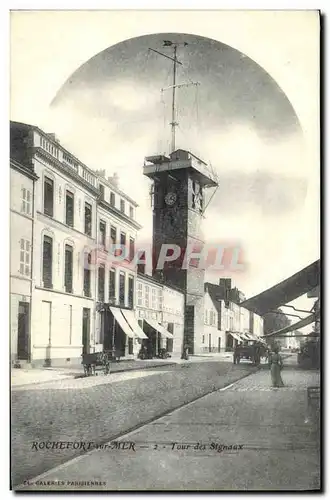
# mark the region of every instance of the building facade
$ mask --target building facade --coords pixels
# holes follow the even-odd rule
[[[11,321],[12,353],[13,362],[24,359],[16,347],[18,334],[15,307],[21,302],[31,302],[30,307],[24,305],[29,324],[29,346],[27,360],[35,365],[62,365],[81,362],[81,354],[101,349],[114,338],[107,316],[99,314],[110,306],[133,310],[136,272],[130,267],[129,256],[133,250],[136,233],[140,226],[135,221],[136,203],[119,190],[117,186],[90,169],[60,145],[54,134],[47,134],[36,127],[11,121],[11,136],[10,140],[12,164],[21,164],[28,171],[34,172],[38,179],[33,190],[33,181],[24,175],[24,182],[29,184],[23,188],[22,180],[16,176],[11,178],[12,202],[12,246],[16,237],[23,240],[25,247],[19,255],[32,265],[24,268],[24,279],[20,279],[18,287],[16,254],[12,256],[11,271],[12,317]],[[121,356],[126,355],[131,346],[126,337],[133,338],[132,328],[119,317],[115,332],[116,346]],[[120,259],[118,255],[114,266],[111,259],[111,243],[122,244],[125,238],[128,249],[128,257]],[[20,223],[17,214],[19,207],[23,207],[22,192],[26,198],[24,207],[33,206],[31,214],[19,214],[25,221]]]
[[[232,299],[238,300],[243,295],[234,288],[234,293],[226,293],[223,287],[223,283],[216,284],[210,283],[205,283],[204,302],[204,328],[201,333],[197,352],[217,352],[230,351],[240,342],[259,339],[263,334],[263,318],[236,303]],[[227,279],[226,285],[232,286]]]
[[[136,316],[141,327],[146,334],[148,338],[145,342],[148,351],[154,356],[158,354],[159,350],[165,348],[170,354],[181,355],[183,347],[184,321],[184,294],[179,291],[165,285],[145,274],[139,273],[137,279],[136,310]],[[140,344],[144,343],[141,340]]]
[[[37,178],[32,168],[28,168],[16,161],[10,160],[10,226],[11,230],[10,237],[10,313],[11,335],[11,358],[14,362],[19,359],[23,362],[28,362],[30,357],[31,349],[31,302],[33,270],[32,272],[33,251],[34,209],[34,189]]]

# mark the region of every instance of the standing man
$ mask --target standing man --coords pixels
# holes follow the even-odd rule
[[[234,347],[233,362],[235,364],[239,364],[240,360],[240,349],[242,346],[242,342],[238,343],[240,344],[236,344],[235,349]]]

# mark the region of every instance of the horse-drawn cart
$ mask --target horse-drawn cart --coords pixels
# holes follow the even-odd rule
[[[104,352],[100,352],[90,353],[86,354],[86,353],[82,354],[82,362],[84,369],[85,376],[95,375],[96,366],[101,366],[103,369],[105,375],[110,374],[110,362],[112,358],[112,352],[102,351]]]

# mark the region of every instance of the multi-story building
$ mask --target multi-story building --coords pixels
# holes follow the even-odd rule
[[[199,352],[219,352],[233,349],[238,342],[260,338],[263,334],[263,318],[239,305],[234,300],[239,301],[242,295],[237,289],[231,289],[231,284],[230,280],[225,280],[228,292],[224,289],[222,279],[219,285],[205,282],[204,305],[204,328],[201,334],[200,339]]]
[[[139,273],[137,279],[136,312],[136,316],[141,327],[148,337],[144,342],[150,354],[156,355],[161,348],[166,348],[168,352],[175,354],[181,354],[183,347],[184,313],[184,293],[165,285],[146,274]]]
[[[115,182],[102,178],[62,147],[54,135],[45,133],[37,127],[11,121],[11,156],[14,165],[21,164],[28,172],[35,172],[38,179],[32,196],[32,179],[30,185],[31,199],[19,178],[12,179],[12,204],[23,204],[22,195],[26,197],[24,206],[33,205],[34,219],[25,214],[30,223],[24,229],[30,234],[23,234],[16,220],[12,224],[12,239],[22,239],[24,243],[21,254],[27,263],[29,257],[33,270],[24,267],[25,276],[31,283],[30,294],[20,294],[25,297],[31,296],[31,311],[25,305],[26,315],[30,315],[30,328],[28,358],[34,364],[65,364],[80,361],[82,353],[105,347],[115,347],[121,356],[131,350],[129,339],[143,333],[138,327],[133,330],[129,320],[134,321],[134,313],[129,318],[123,317],[122,309],[132,310],[134,306],[135,269],[127,269],[128,258],[115,262],[115,270],[109,262],[110,241],[119,244],[125,241],[132,253],[138,225],[135,220],[136,204],[118,189]],[[12,345],[16,345],[15,321],[12,320]],[[11,293],[18,295],[16,283],[11,283]],[[14,357],[23,359],[20,351]],[[117,320],[112,320],[113,329],[108,316]],[[12,266],[18,266],[12,258]],[[96,312],[101,310],[108,312],[103,314]],[[33,252],[33,259],[27,255]]]
[[[31,346],[30,339],[31,326],[30,322],[31,312],[32,278],[32,253],[34,206],[34,195],[35,183],[38,178],[34,172],[32,165],[28,167],[16,161],[10,160],[10,182],[11,186],[10,201],[10,225],[11,229],[10,252],[10,312],[11,334],[11,358],[14,363],[18,359],[26,363],[30,357]]]
[[[135,306],[136,272],[135,258],[137,232],[141,227],[136,221],[136,210],[137,204],[123,192],[119,190],[116,179],[110,178],[106,179],[103,172],[98,172],[99,180],[100,195],[97,204],[97,225],[98,229],[97,250],[91,259],[97,271],[97,287],[96,298],[97,302],[96,325],[96,350],[104,349],[114,351],[117,357],[127,356],[133,356],[136,350],[137,338],[145,338],[145,336],[135,321],[135,316],[132,312]],[[126,323],[118,324],[122,319],[122,314]],[[126,322],[130,324],[131,328],[127,328]]]

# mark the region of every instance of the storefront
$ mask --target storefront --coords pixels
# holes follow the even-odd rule
[[[102,343],[98,346],[98,350],[104,350],[111,351],[116,358],[128,357],[132,357],[137,354],[141,341],[148,338],[141,328],[136,319],[133,310],[127,308],[123,308],[112,306],[105,304],[98,313],[101,315],[101,337]]]

